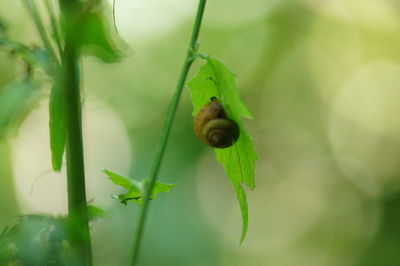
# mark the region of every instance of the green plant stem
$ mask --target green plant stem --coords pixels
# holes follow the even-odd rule
[[[35,1],[29,0],[23,0],[31,15],[35,23],[37,29],[44,45],[45,45],[49,52],[51,57],[53,58],[55,62],[59,63],[55,52],[48,36],[45,29],[44,24],[39,14]]]
[[[61,72],[65,104],[67,132],[66,146],[67,176],[68,205],[69,215],[68,219],[69,233],[69,239],[71,243],[71,247],[76,260],[77,265],[92,265],[91,247],[86,196],[85,182],[84,159],[82,128],[81,99],[80,84],[79,47],[75,40],[77,31],[80,12],[78,4],[72,6],[69,4],[80,3],[77,1],[66,0],[59,3],[64,5],[63,15],[67,25],[64,26],[65,36],[65,41],[62,70]]]
[[[62,51],[62,47],[61,36],[57,20],[55,13],[53,4],[52,0],[47,0],[45,1],[48,13],[50,18],[53,34],[54,39],[57,45],[57,48],[61,57],[63,52]]]
[[[141,245],[147,214],[148,213],[150,197],[157,180],[158,175],[165,151],[175,115],[184,86],[191,66],[195,58],[195,56],[198,46],[198,38],[200,30],[206,2],[206,0],[200,0],[199,3],[196,17],[193,28],[189,46],[182,70],[176,86],[175,93],[170,104],[167,116],[159,143],[159,144],[150,173],[150,180],[147,186],[142,208],[141,207],[137,225],[134,237],[134,245],[133,250],[132,265],[135,266],[137,263]]]
[[[91,265],[91,248],[86,199],[85,185],[84,158],[82,134],[81,102],[80,91],[79,62],[78,54],[73,44],[69,43],[67,37],[63,61],[63,87],[65,95],[66,109],[67,131],[66,151],[67,171],[68,207],[69,212],[70,238],[73,251],[80,265]]]

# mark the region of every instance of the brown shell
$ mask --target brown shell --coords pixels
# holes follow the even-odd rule
[[[240,134],[240,130],[237,124],[234,120],[228,118],[221,103],[217,100],[214,100],[209,103],[203,106],[198,113],[195,118],[194,123],[194,127],[196,135],[201,141],[210,146],[216,148],[225,148],[230,146],[234,144],[238,139]]]

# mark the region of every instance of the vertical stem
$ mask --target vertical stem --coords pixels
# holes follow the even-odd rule
[[[163,130],[159,142],[159,144],[150,173],[150,181],[148,184],[144,198],[143,205],[140,210],[138,221],[134,237],[134,242],[132,262],[132,266],[137,265],[138,258],[142,240],[147,215],[149,206],[150,197],[157,180],[158,175],[165,151],[175,115],[179,102],[187,77],[189,71],[194,59],[198,44],[198,37],[206,3],[206,0],[199,0],[199,3],[196,17],[193,28],[189,46],[182,70],[176,86],[175,93],[170,104],[166,120],[165,121]]]
[[[50,18],[52,29],[54,39],[56,42],[58,51],[59,51],[60,56],[62,56],[62,49],[61,36],[59,28],[59,24],[56,17],[52,0],[47,0],[45,1],[48,13]]]
[[[68,207],[69,212],[70,238],[73,251],[80,265],[91,265],[91,248],[86,199],[85,184],[84,161],[83,143],[82,136],[82,127],[80,89],[79,66],[78,56],[75,47],[67,42],[65,47],[63,72],[64,78],[64,88],[66,107],[67,133],[66,149],[67,171]]]
[[[80,89],[80,83],[79,48],[74,40],[76,29],[80,25],[77,23],[79,15],[79,4],[70,9],[70,6],[64,9],[64,17],[66,25],[64,25],[65,35],[65,44],[63,58],[62,74],[63,90],[65,96],[67,131],[66,149],[67,171],[68,208],[69,212],[69,238],[71,242],[71,247],[77,261],[78,265],[92,265],[90,234],[88,220],[85,186],[84,157],[82,131],[81,96]],[[66,2],[70,4],[71,0]]]

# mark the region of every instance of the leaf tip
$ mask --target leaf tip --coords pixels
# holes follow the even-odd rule
[[[52,167],[53,165],[53,171],[57,172],[61,172],[61,167],[62,169],[61,165],[59,165],[53,162]]]

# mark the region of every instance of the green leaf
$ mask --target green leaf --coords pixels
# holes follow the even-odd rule
[[[247,132],[240,123],[240,135],[239,139],[233,146],[223,149],[216,149],[217,159],[223,164],[228,176],[232,181],[235,184],[245,183],[250,189],[255,189],[255,162],[258,158],[255,149],[254,144],[251,138]]]
[[[52,166],[55,171],[60,171],[62,167],[62,161],[65,148],[67,127],[66,122],[66,117],[65,102],[62,87],[57,84],[53,86],[51,91],[49,103],[49,113],[50,145],[52,156]]]
[[[160,193],[167,193],[173,188],[177,185],[175,184],[168,184],[160,182],[156,182],[156,183],[152,192],[151,198],[154,199],[156,199],[156,195]]]
[[[239,203],[242,215],[243,224],[242,227],[243,228],[242,231],[240,242],[241,243],[243,242],[246,236],[248,228],[248,212],[247,199],[246,194],[242,186],[237,184],[234,184],[234,186]]]
[[[253,142],[249,134],[244,127],[240,117],[252,118],[251,113],[243,103],[240,98],[239,90],[236,83],[236,76],[219,61],[210,57],[205,57],[206,62],[201,68],[199,72],[188,84],[191,89],[194,110],[193,115],[196,115],[203,106],[210,102],[210,98],[217,97],[223,106],[229,118],[233,119],[238,123],[240,130],[240,136],[237,142],[230,147],[222,149],[215,149],[217,159],[223,166],[228,177],[231,181],[235,189],[242,214],[242,228],[241,243],[245,238],[248,228],[248,209],[246,195],[242,185],[245,184],[251,189],[255,189],[255,162],[258,158]]]
[[[27,113],[31,106],[31,99],[37,87],[36,85],[28,81],[22,81],[20,82],[12,83],[0,90],[0,136],[2,136],[5,132],[11,125],[16,123],[22,114]]]
[[[143,183],[135,181],[135,185],[134,185],[129,189],[127,193],[119,195],[119,199],[125,201],[124,205],[125,204],[126,205],[128,201],[134,201],[138,203],[139,204],[141,204],[144,193]]]
[[[132,201],[138,203],[136,204],[141,205],[145,194],[145,184],[147,184],[148,180],[140,181],[133,180],[113,172],[106,169],[103,171],[108,177],[115,185],[120,186],[128,190],[126,193],[120,194],[112,197],[120,200],[121,204],[126,205],[128,201]],[[175,184],[168,184],[160,182],[156,182],[156,183],[152,192],[151,199],[156,199],[158,194],[165,193],[169,192],[172,188],[176,186]]]
[[[87,205],[88,216],[89,220],[93,221],[94,220],[100,218],[102,218],[106,216],[106,211],[98,207],[91,204]]]
[[[84,53],[96,56],[97,57],[106,62],[115,62],[121,60],[122,56],[121,51],[117,47],[114,40],[110,38],[111,34],[109,27],[109,23],[101,12],[101,9],[94,12],[87,12],[81,17],[80,22],[80,31],[75,34],[76,41],[82,46]]]
[[[108,178],[116,185],[121,186],[129,190],[134,186],[131,180],[130,179],[113,172],[109,170],[106,169],[102,171],[108,176]],[[136,188],[139,190],[140,190],[140,188]]]
[[[192,96],[192,100],[194,107],[193,115],[197,114],[201,107],[209,102],[211,97],[218,97],[229,115],[238,117],[243,116],[247,118],[252,118],[252,115],[241,100],[238,88],[236,84],[236,76],[219,61],[210,57],[207,57],[207,63],[202,66],[198,74],[187,84],[191,88]]]

